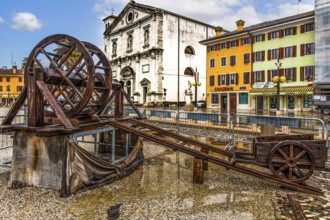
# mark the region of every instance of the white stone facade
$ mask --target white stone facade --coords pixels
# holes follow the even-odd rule
[[[160,9],[132,2],[129,2],[117,17],[111,15],[103,20],[105,24],[106,29],[104,33],[105,45],[105,51],[107,56],[112,63],[113,78],[124,82],[125,90],[133,99],[135,103],[142,104],[151,102],[157,104],[165,102],[163,101],[177,103],[179,95],[179,103],[184,104],[186,92],[189,88],[189,83],[195,82],[193,72],[197,68],[201,84],[198,88],[198,93],[197,100],[201,100],[206,90],[206,47],[198,42],[211,37],[215,35],[213,26]],[[195,95],[194,86],[191,92]]]
[[[329,85],[330,83],[330,25],[330,0],[316,0],[315,3],[315,55],[316,73],[316,77],[314,81],[317,84],[324,84]]]

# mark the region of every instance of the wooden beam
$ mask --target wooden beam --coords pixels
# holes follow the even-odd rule
[[[123,115],[123,94],[121,89],[123,85],[122,84],[121,88],[116,90],[115,101],[115,117],[122,117]]]
[[[193,183],[199,184],[203,184],[204,180],[204,175],[203,164],[203,160],[195,157],[193,161],[194,165],[193,163]]]
[[[126,99],[129,103],[132,108],[133,108],[137,115],[141,118],[145,118],[145,117],[134,104],[131,99],[128,95],[124,90],[122,87],[121,90]]]
[[[51,107],[63,126],[67,129],[72,129],[73,127],[70,121],[67,117],[64,112],[60,106],[57,102],[53,95],[49,90],[45,83],[42,81],[37,81],[36,83],[40,91]]]
[[[43,74],[42,69],[38,68],[33,68],[33,70],[32,71],[28,71],[27,80],[27,87],[28,109],[28,123],[27,123],[29,127],[40,127],[44,126],[44,116],[43,95],[42,95],[37,87],[36,82],[38,80],[43,80]]]

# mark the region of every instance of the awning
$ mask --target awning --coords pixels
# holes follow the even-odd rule
[[[313,94],[313,87],[309,87],[305,86],[303,87],[280,87],[280,95],[304,95]],[[254,88],[249,91],[249,95],[254,96],[270,96],[277,95],[277,88]]]

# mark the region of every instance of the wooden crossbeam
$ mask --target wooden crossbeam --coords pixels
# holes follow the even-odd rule
[[[38,80],[36,83],[40,91],[43,95],[44,97],[50,105],[53,110],[55,114],[58,118],[63,126],[67,129],[72,129],[73,127],[70,121],[62,109],[59,105],[54,97],[46,85],[43,81]]]

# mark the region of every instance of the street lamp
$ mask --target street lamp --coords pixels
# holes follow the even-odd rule
[[[163,91],[163,101],[166,101],[166,88],[164,88]]]
[[[201,86],[201,82],[199,82],[199,74],[197,70],[197,68],[196,66],[196,71],[194,73],[194,78],[195,82],[191,83],[193,84],[191,85],[195,87],[195,101],[194,105],[196,109],[197,107],[197,96],[198,86]]]
[[[284,76],[280,76],[280,68],[282,64],[282,63],[279,62],[279,58],[278,56],[277,61],[275,64],[277,67],[277,75],[273,77],[272,81],[275,83],[277,83],[277,109],[279,112],[280,108],[280,83],[284,82],[286,81],[286,77]]]

